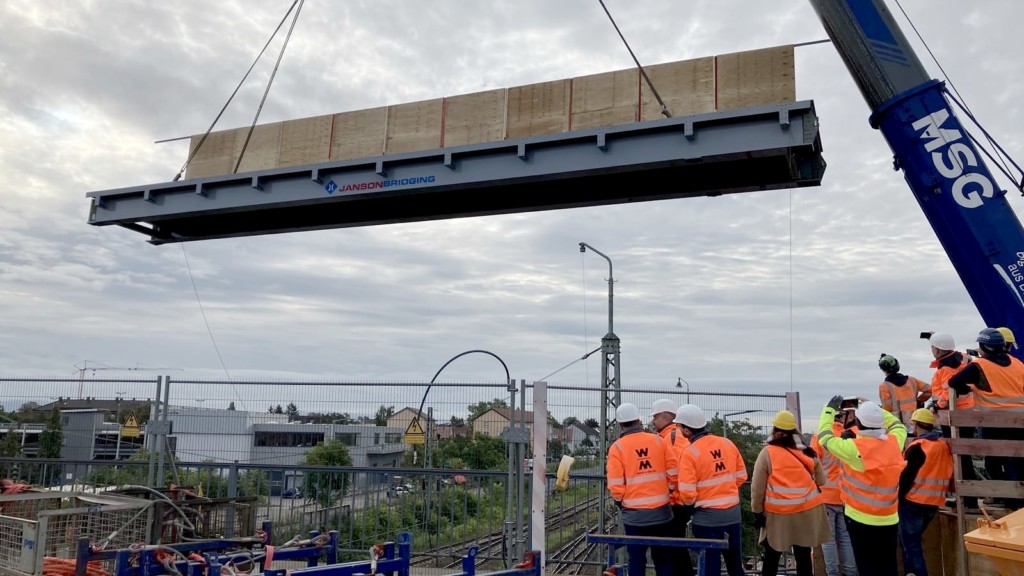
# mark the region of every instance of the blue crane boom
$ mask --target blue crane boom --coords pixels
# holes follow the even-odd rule
[[[882,0],[809,0],[871,109],[870,124],[881,131],[894,154],[894,167],[901,171],[987,326],[1006,326],[1018,333],[1024,333],[1024,229],[969,136],[951,106],[944,83],[930,77]]]

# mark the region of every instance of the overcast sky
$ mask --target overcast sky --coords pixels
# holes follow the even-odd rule
[[[885,141],[867,122],[869,111],[830,43],[796,50],[797,98],[816,101],[828,169],[822,187],[492,217],[199,242],[185,246],[205,313],[230,377],[424,382],[452,355],[478,347],[498,354],[516,379],[540,379],[598,346],[607,324],[607,265],[597,254],[580,254],[577,243],[585,240],[612,258],[615,269],[615,331],[622,340],[622,387],[670,388],[682,377],[697,390],[802,392],[805,411],[815,412],[834,392],[877,396],[879,353],[895,354],[909,373],[930,379],[928,346],[917,337],[921,330],[948,331],[965,345],[984,325],[892,160]],[[69,3],[45,0],[0,3],[0,278],[0,374],[7,376],[73,376],[76,364],[181,368],[179,376],[226,378],[201,314],[180,245],[151,246],[136,232],[88,226],[86,192],[170,180],[184,161],[186,144],[153,144],[154,140],[203,132],[290,4],[288,0]],[[308,0],[260,120],[270,122],[584,75],[632,66],[630,58],[596,1]],[[1024,6],[1014,1],[902,0],[908,12],[975,113],[1012,154],[1024,149],[1024,67],[1015,30]],[[641,61],[650,64],[825,38],[807,0],[740,0],[606,1]],[[245,126],[253,116],[279,46],[277,42],[217,127]],[[440,379],[496,382],[505,375],[494,359],[476,354],[454,362]],[[548,379],[562,385],[599,386],[600,359],[598,354]],[[285,390],[279,401],[295,399],[303,411],[317,408]],[[238,392],[227,390],[209,405],[226,405]],[[939,70],[921,49],[921,59],[936,77]]]

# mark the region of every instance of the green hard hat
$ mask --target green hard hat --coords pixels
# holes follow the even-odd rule
[[[900,368],[900,364],[896,358],[887,354],[882,354],[878,362],[879,367],[885,374],[891,374],[899,372]]]

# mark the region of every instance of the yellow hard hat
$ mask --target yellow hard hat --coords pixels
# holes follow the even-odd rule
[[[793,431],[797,430],[797,423],[794,414],[786,410],[779,411],[774,418],[772,423],[775,428],[786,431]]]
[[[1015,344],[1015,338],[1013,332],[1009,328],[1005,327],[1000,327],[995,329],[1002,334],[1007,344]]]
[[[921,408],[914,411],[911,417],[911,421],[934,425],[936,422],[936,418],[934,413],[929,409],[925,408]]]

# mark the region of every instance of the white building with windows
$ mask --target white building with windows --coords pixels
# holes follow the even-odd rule
[[[309,424],[282,422],[287,416],[279,414],[196,408],[172,408],[169,417],[171,424],[169,439],[170,447],[179,462],[255,463],[268,466],[300,464],[309,449],[329,439],[337,440],[346,446],[354,467],[395,467],[400,465],[407,446],[402,443],[403,429],[395,427],[345,424]]]

